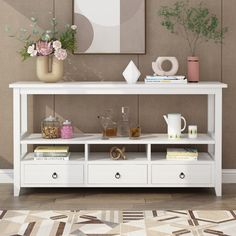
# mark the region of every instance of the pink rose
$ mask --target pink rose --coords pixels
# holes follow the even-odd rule
[[[61,48],[57,50],[54,52],[55,57],[59,60],[65,60],[67,56],[67,51],[64,49]]]

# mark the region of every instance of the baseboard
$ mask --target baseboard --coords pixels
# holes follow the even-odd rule
[[[236,169],[223,169],[222,174],[222,179],[223,183],[236,183]],[[13,170],[11,169],[0,169],[0,183],[13,183]]]
[[[222,174],[223,172],[222,177],[223,184],[224,183],[236,183],[236,169],[223,169]]]
[[[11,169],[0,169],[0,183],[13,183],[13,170]]]

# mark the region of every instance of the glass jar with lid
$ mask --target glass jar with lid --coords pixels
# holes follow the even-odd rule
[[[49,116],[42,121],[41,125],[41,129],[42,137],[46,139],[53,139],[60,138],[60,122],[58,118],[57,117]]]
[[[67,120],[63,122],[61,129],[61,138],[65,139],[69,139],[73,138],[73,127],[71,121]]]

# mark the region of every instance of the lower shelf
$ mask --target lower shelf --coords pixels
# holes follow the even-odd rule
[[[32,164],[65,164],[65,165],[69,163],[72,164],[72,163],[83,162],[85,161],[85,158],[84,153],[76,152],[71,152],[70,156],[70,160],[69,161],[61,160],[63,161],[57,160],[34,160],[34,153],[28,153],[23,157],[21,162],[23,163]]]
[[[166,160],[166,153],[155,152],[151,154],[151,160],[149,160],[146,153],[142,152],[127,152],[126,155],[127,159],[125,160],[120,159],[118,160],[112,160],[110,157],[109,153],[101,152],[91,152],[90,154],[89,152],[88,163],[93,162],[98,163],[100,162],[109,164],[114,163],[124,164],[129,163],[129,164],[133,163],[146,162],[155,164],[159,163],[174,164],[211,164],[215,162],[209,153],[202,152],[204,153],[199,153],[199,156],[197,161],[174,160]],[[71,152],[70,159],[69,161],[62,161],[54,160],[56,161],[50,160],[34,160],[34,155],[33,153],[29,153],[25,155],[22,159],[22,162],[27,162],[27,163],[31,162],[35,164],[41,164],[39,163],[48,164],[52,164],[50,163],[59,164],[65,164],[75,162],[75,163],[80,162],[85,162],[85,158],[84,153],[75,152]]]

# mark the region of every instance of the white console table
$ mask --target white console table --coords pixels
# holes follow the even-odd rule
[[[14,116],[14,196],[19,196],[21,187],[156,187],[209,187],[214,188],[217,196],[222,196],[222,89],[227,87],[227,85],[219,82],[201,82],[194,84],[177,85],[165,84],[156,84],[158,85],[139,83],[131,85],[119,82],[66,82],[49,84],[38,82],[18,82],[9,85],[13,90]],[[116,94],[123,95],[208,95],[208,133],[199,135],[197,139],[188,139],[187,134],[178,140],[172,140],[168,139],[166,134],[147,134],[136,140],[131,140],[128,138],[112,138],[108,140],[101,140],[101,135],[97,134],[92,134],[76,135],[73,139],[67,140],[60,139],[48,140],[42,138],[40,134],[34,133],[28,133],[27,114],[27,101],[28,95],[55,95],[53,94],[76,95],[112,95]],[[33,161],[33,153],[28,152],[28,146],[33,144],[67,144],[82,145],[85,150],[81,153],[72,153],[71,157],[69,161]],[[208,145],[208,152],[200,153],[198,161],[166,161],[164,153],[157,153],[151,150],[153,145],[161,145],[164,144],[175,144],[176,148],[180,144],[199,144]],[[138,144],[146,146],[146,151],[142,152],[135,152],[127,153],[128,160],[124,161],[113,161],[109,159],[108,153],[102,153],[89,151],[92,145],[102,145],[104,144],[121,144],[133,145]]]

